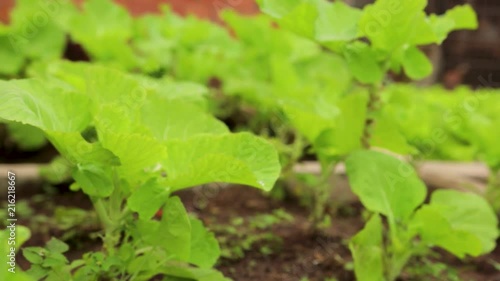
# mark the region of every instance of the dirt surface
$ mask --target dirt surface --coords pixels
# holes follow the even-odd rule
[[[279,242],[260,241],[252,245],[250,249],[244,252],[244,258],[222,258],[216,267],[226,275],[236,281],[260,280],[265,281],[297,281],[301,280],[316,281],[336,280],[341,281],[355,281],[352,269],[352,259],[347,246],[348,238],[355,234],[363,226],[361,207],[358,202],[344,207],[332,221],[331,227],[317,233],[309,232],[308,211],[293,198],[275,199],[255,189],[247,187],[232,187],[224,188],[211,186],[211,187],[198,188],[178,193],[189,211],[202,219],[209,228],[215,230],[228,225],[236,218],[249,219],[281,209],[293,217],[293,221],[281,222],[261,231],[272,234],[279,239]],[[500,246],[492,254],[476,259],[459,260],[443,253],[435,261],[442,261],[450,265],[450,270],[456,270],[464,281],[500,281],[500,272],[493,265],[492,261],[500,262]],[[33,203],[32,207],[36,208],[38,214],[52,216],[55,204],[90,209],[91,204],[84,194],[72,192],[61,186],[52,197],[51,203]],[[100,249],[99,239],[91,238],[98,228],[98,224],[66,242],[72,247],[68,255],[71,260],[80,258],[83,252]],[[52,236],[60,236],[64,233],[56,229],[51,229],[47,232],[39,233],[39,229],[33,229],[33,235],[26,245],[31,246],[43,245]],[[399,281],[435,280],[440,281],[450,280],[443,277],[410,277],[405,273]],[[422,271],[421,264],[414,260],[411,268]],[[19,257],[21,267],[26,269],[30,266],[23,258]],[[264,253],[260,250],[264,243],[273,250]],[[30,225],[30,220],[22,220],[23,225]],[[253,233],[242,233],[245,237]],[[229,241],[236,244],[240,241]]]

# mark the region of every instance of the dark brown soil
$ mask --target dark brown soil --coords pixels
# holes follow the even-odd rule
[[[352,259],[347,247],[348,239],[362,228],[361,207],[357,202],[346,207],[347,211],[335,217],[330,227],[318,233],[309,232],[308,211],[292,198],[280,200],[274,199],[253,188],[243,187],[232,187],[224,188],[211,186],[211,187],[198,188],[178,193],[189,211],[201,218],[209,228],[214,229],[230,223],[235,218],[247,219],[263,214],[267,214],[277,209],[282,209],[294,217],[294,221],[276,224],[266,231],[280,238],[281,242],[273,246],[272,253],[262,253],[258,248],[262,245],[257,243],[240,259],[232,259],[222,258],[217,266],[225,275],[236,281],[260,280],[265,281],[298,281],[306,277],[311,281],[323,281],[328,279],[342,281],[355,281],[352,269]],[[491,261],[500,262],[500,246],[492,254],[476,259],[462,261],[445,254],[439,259],[457,270],[464,281],[500,281],[500,271],[496,270]],[[89,229],[69,242],[72,248],[68,255],[70,259],[80,258],[84,252],[100,249],[100,242],[96,239],[91,239],[89,234],[97,229]],[[76,206],[87,209],[91,207],[89,200],[82,193],[74,193],[64,189],[52,195],[53,203],[68,206]],[[42,235],[37,234],[37,229],[33,229],[33,235],[27,246],[43,245],[51,235],[60,236],[61,232],[56,229]],[[52,207],[38,203],[33,205],[37,210],[50,216]],[[441,277],[436,278],[428,277],[418,279],[406,277],[399,281],[433,280],[440,281],[448,280]],[[29,266],[23,258],[19,257],[20,266],[26,270]],[[30,224],[26,219],[22,224]],[[416,262],[413,267],[419,267]]]

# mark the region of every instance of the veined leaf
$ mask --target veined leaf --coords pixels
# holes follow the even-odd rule
[[[98,163],[105,165],[115,166],[120,165],[120,160],[113,153],[106,149],[99,143],[90,143],[85,140],[79,132],[75,132],[67,133],[61,132],[47,131],[46,134],[48,138],[51,142],[62,155],[75,165],[79,163],[84,164]]]
[[[474,194],[461,192],[450,190],[439,190],[432,193],[431,201],[427,209],[419,210],[416,216],[417,222],[420,216],[425,216],[420,224],[420,232],[425,241],[443,247],[461,258],[466,254],[476,256],[490,252],[495,248],[495,241],[499,236],[499,232],[497,227],[498,221],[495,213],[484,198]],[[434,215],[440,217],[443,223],[438,224],[428,223],[427,219]],[[455,234],[463,239],[450,240]],[[433,212],[427,216],[426,212]],[[463,243],[468,240],[470,243]]]
[[[127,206],[133,211],[138,212],[140,219],[145,220],[150,220],[153,216],[162,206],[167,201],[170,194],[170,188],[160,181],[152,179],[148,181],[141,186],[135,189],[130,196],[127,201]]]
[[[393,157],[380,152],[370,151],[358,151],[351,154],[346,161],[346,168],[352,190],[358,196],[365,207],[371,211],[383,214],[388,217],[390,222],[401,221],[405,221],[410,218],[416,208],[424,201],[426,194],[426,187],[410,165]]]
[[[218,242],[213,233],[210,232],[206,229],[201,221],[195,218],[190,218],[191,226],[191,246],[189,262],[198,266],[202,268],[211,268],[215,264],[218,259],[220,255],[220,250]]]
[[[98,131],[102,146],[110,151],[120,159],[121,165],[118,169],[120,175],[134,184],[148,178],[148,174],[156,171],[160,162],[166,160],[166,155],[165,146],[155,139],[154,138],[138,134],[122,134],[109,131]]]
[[[369,38],[373,46],[380,49],[390,51],[394,51],[412,40],[414,33],[414,29],[422,19],[422,14],[427,2],[426,0],[409,0],[405,1],[383,0],[377,0],[375,3],[365,6],[363,11],[363,15],[360,21],[360,30],[361,34]]]
[[[110,196],[114,189],[114,187],[111,168],[108,166],[103,166],[92,164],[82,164],[78,165],[72,175],[75,180],[86,194],[90,196],[102,197],[106,197]]]
[[[357,38],[358,34],[358,23],[362,14],[361,10],[351,7],[343,2],[337,1],[330,3],[326,1],[319,1],[318,8],[319,15],[315,23],[315,39],[321,42],[344,41],[348,41]]]
[[[163,213],[161,223],[158,230],[159,232],[154,236],[162,242],[160,244],[167,253],[175,256],[182,261],[188,261],[190,256],[191,244],[191,226],[189,217],[179,197],[170,197],[167,201],[163,209]]]
[[[225,124],[218,120],[195,105],[193,105],[179,99],[175,100],[168,100],[157,98],[150,98],[142,109],[142,122],[152,133],[158,140],[163,140],[186,139],[199,134],[222,134],[230,132]]]
[[[75,92],[67,91],[61,88],[50,87],[39,80],[14,80],[10,81],[0,81],[0,118],[31,125],[46,131],[72,132],[81,131],[90,123],[90,114],[87,107],[89,103],[88,98]]]
[[[351,252],[353,256],[356,280],[361,281],[386,281],[383,270],[384,268],[384,263],[383,254],[384,256],[382,233],[383,229],[381,219],[379,215],[375,214],[366,224],[364,228],[351,239],[349,246]]]
[[[314,144],[320,157],[325,156],[342,156],[346,155],[352,151],[361,148],[361,138],[363,133],[363,129],[365,124],[368,96],[366,92],[360,92],[351,94],[344,97],[339,101],[340,115],[336,118],[332,129],[325,130],[319,135]]]
[[[260,188],[268,191],[272,188],[279,175],[280,167],[277,154],[273,146],[269,143],[248,133],[241,133],[237,134],[209,135],[202,135],[182,140],[166,141],[168,157],[162,162],[167,172],[170,186],[175,190],[212,182],[223,182],[244,184]]]
[[[430,246],[438,246],[448,251],[461,258],[462,258],[467,254],[474,256],[480,255],[483,251],[481,241],[478,237],[468,232],[462,230],[454,229],[448,220],[442,215],[439,207],[426,205],[417,211],[410,225],[410,229],[419,234],[422,242],[427,244]]]

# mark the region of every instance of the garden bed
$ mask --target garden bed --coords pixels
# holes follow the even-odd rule
[[[352,202],[343,206],[332,218],[331,226],[315,234],[310,231],[309,211],[299,203],[298,197],[288,196],[279,200],[254,189],[243,186],[228,186],[224,188],[216,186],[206,186],[178,193],[189,212],[199,217],[209,229],[217,230],[218,238],[227,234],[224,229],[234,226],[234,220],[251,221],[260,216],[281,210],[293,217],[293,221],[282,221],[263,229],[255,230],[240,223],[236,228],[239,234],[230,238],[235,241],[220,242],[223,250],[232,251],[231,247],[238,244],[242,245],[246,241],[261,234],[271,234],[277,239],[261,239],[251,245],[249,249],[238,249],[243,251],[243,257],[225,257],[220,260],[217,266],[226,276],[238,281],[264,280],[268,281],[297,280],[321,281],[326,280],[355,281],[352,269],[352,258],[347,245],[350,238],[362,228],[364,223],[361,203]],[[35,224],[33,217],[38,218],[45,216],[49,218],[54,217],[54,211],[57,206],[74,207],[90,210],[92,206],[88,198],[82,193],[69,191],[64,185],[54,189],[49,189],[49,194],[38,189],[38,194],[29,193],[30,187],[24,187],[20,199],[27,199],[33,209],[37,210],[35,216],[23,218],[20,223],[27,226]],[[460,260],[439,250],[439,255],[431,258],[435,265],[442,262],[450,266],[442,272],[451,276],[456,272],[465,281],[500,281],[500,271],[496,267],[500,261],[500,246],[490,254],[476,259]],[[100,227],[96,219],[94,224],[90,223],[83,227],[77,227],[78,231],[66,241],[70,245],[71,249],[67,256],[70,260],[81,258],[83,253],[93,250],[100,250],[101,242],[96,234]],[[42,246],[53,236],[60,237],[69,231],[63,231],[55,225],[51,225],[50,229],[41,229],[32,226],[32,236],[26,246]],[[423,265],[423,261],[413,260],[407,270],[421,274],[430,273],[433,268]],[[399,280],[403,281],[432,280],[454,280],[443,275],[432,278],[432,274],[411,278],[407,272]],[[29,269],[29,264],[22,255],[18,255],[20,266],[25,270]],[[205,197],[207,204],[199,204],[201,197]],[[48,196],[53,198],[49,201],[40,201]],[[339,186],[345,190],[348,186]]]

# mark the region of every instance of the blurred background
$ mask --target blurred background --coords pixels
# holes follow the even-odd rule
[[[456,5],[466,3],[472,4],[479,17],[479,29],[475,31],[461,31],[452,33],[442,47],[430,46],[426,48],[426,52],[433,61],[435,68],[435,74],[420,83],[428,85],[435,83],[441,83],[448,88],[454,88],[460,84],[465,84],[475,87],[500,87],[500,1],[490,0],[429,0],[428,12],[440,14]],[[115,0],[126,8],[134,15],[158,12],[160,4],[169,4],[175,12],[182,15],[192,14],[202,18],[217,22],[221,22],[218,16],[219,12],[224,9],[233,9],[244,14],[254,14],[259,13],[258,7],[254,0]],[[15,0],[0,0],[0,20],[8,23],[10,10],[14,5]],[[374,1],[369,0],[346,0],[349,4],[360,7]],[[74,0],[79,3],[85,0]]]

